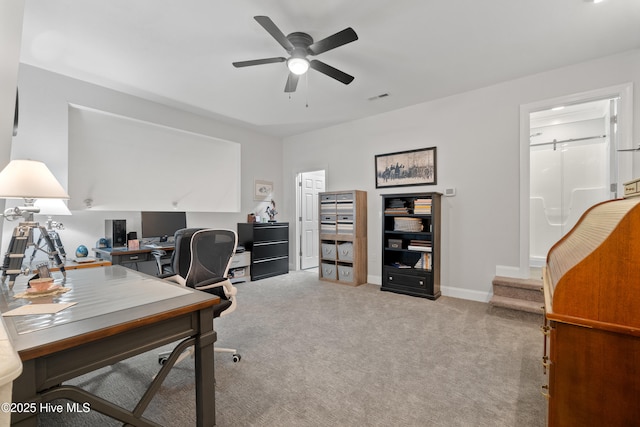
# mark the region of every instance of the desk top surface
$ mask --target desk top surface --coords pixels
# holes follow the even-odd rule
[[[65,303],[72,302],[76,304],[54,314],[49,314],[3,317],[13,344],[23,361],[75,346],[85,342],[116,334],[157,321],[161,318],[168,318],[210,307],[220,301],[218,297],[183,287],[119,266],[108,266],[103,268],[81,269],[69,271],[65,280],[60,273],[52,273],[56,283],[71,289],[62,295],[29,299],[17,298],[13,296],[26,290],[28,278],[20,277],[11,291],[6,284],[0,285],[0,311],[4,312],[28,304],[60,302]]]
[[[155,250],[173,251],[176,247],[174,245],[161,247],[161,246],[156,247],[146,246],[142,246],[138,249],[131,250],[125,247],[121,248],[92,248],[93,252],[107,254],[112,256],[117,255],[129,255],[139,253],[149,253]]]

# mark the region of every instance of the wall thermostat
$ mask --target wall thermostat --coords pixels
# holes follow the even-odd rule
[[[456,189],[454,188],[446,188],[444,191],[444,195],[448,197],[455,196],[456,192]]]

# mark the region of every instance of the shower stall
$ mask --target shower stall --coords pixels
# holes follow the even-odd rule
[[[580,120],[575,119],[585,115],[563,113],[554,119],[552,115],[547,115],[544,120],[536,120],[535,113],[531,114],[530,161],[530,266],[538,267],[544,264],[548,250],[574,226],[585,211],[594,204],[611,198],[611,179],[615,174],[614,155],[610,135],[609,100],[598,101],[607,107],[599,109],[598,117]]]

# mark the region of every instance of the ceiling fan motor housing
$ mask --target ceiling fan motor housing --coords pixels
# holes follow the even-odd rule
[[[309,34],[301,32],[294,32],[286,36],[286,37],[291,43],[295,48],[289,52],[293,57],[305,57],[310,54],[308,48],[313,42],[313,38]]]

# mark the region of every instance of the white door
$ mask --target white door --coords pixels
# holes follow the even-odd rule
[[[319,193],[325,191],[325,172],[322,171],[300,173],[300,199],[301,203],[300,210],[300,268],[303,269],[318,267],[319,237],[319,208],[318,203]]]

